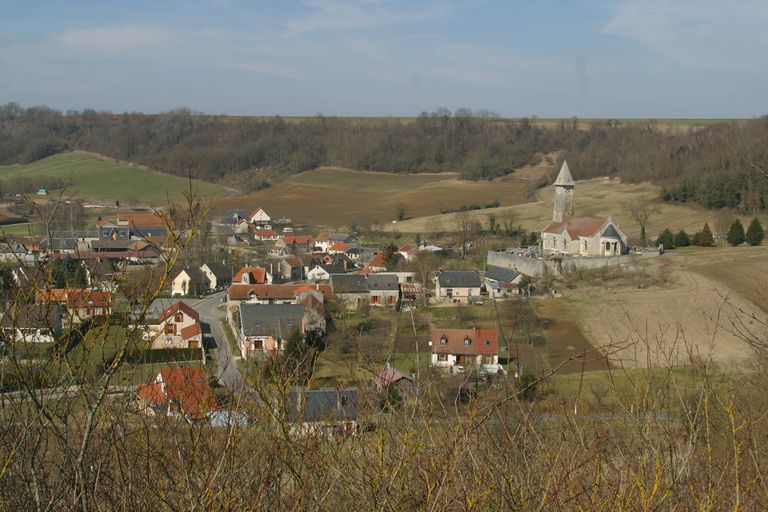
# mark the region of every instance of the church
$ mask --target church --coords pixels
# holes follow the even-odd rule
[[[628,253],[627,236],[611,218],[591,217],[573,217],[575,183],[571,175],[567,162],[564,161],[554,184],[555,191],[552,223],[547,226],[541,233],[541,247],[544,254],[576,256],[595,256],[600,257],[621,255]]]

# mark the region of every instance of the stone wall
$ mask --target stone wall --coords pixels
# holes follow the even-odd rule
[[[644,259],[658,257],[657,253],[653,251],[637,255],[629,255],[606,257],[563,257],[560,263],[554,259],[544,259],[515,254],[501,251],[489,251],[487,255],[487,265],[513,269],[525,275],[533,277],[542,277],[548,275],[558,275],[572,272],[582,269],[595,269],[605,267],[616,267],[631,264],[638,259]]]

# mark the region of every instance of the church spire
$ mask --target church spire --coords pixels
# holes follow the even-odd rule
[[[554,184],[556,186],[574,186],[575,184],[572,177],[568,166],[567,161],[564,160],[556,180]]]

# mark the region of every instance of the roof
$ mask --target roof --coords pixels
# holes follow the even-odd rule
[[[367,276],[358,274],[331,274],[330,278],[330,282],[333,289],[334,293],[368,293]]]
[[[242,282],[243,275],[247,274],[250,284],[263,284],[267,282],[266,275],[266,269],[262,267],[242,267],[233,277],[233,282]]]
[[[581,237],[593,237],[607,221],[609,219],[593,217],[570,217],[561,222],[553,222],[542,231],[546,233],[559,234],[566,230],[572,240]]]
[[[379,290],[399,290],[398,276],[389,274],[385,275],[378,275],[374,274],[374,275],[363,276],[367,278],[368,288],[370,291]]]
[[[54,289],[38,290],[35,295],[37,302],[50,302],[67,303],[68,306],[79,308],[86,307],[110,307],[112,303],[111,293],[107,291],[103,291],[86,289]]]
[[[161,313],[159,317],[159,321],[162,322],[174,315],[178,312],[182,312],[186,314],[192,318],[197,322],[199,322],[199,315],[197,311],[196,311],[183,301],[179,301],[174,304],[166,309]]]
[[[215,396],[209,385],[207,376],[201,367],[192,368],[168,368],[160,371],[156,383],[139,385],[138,396],[155,406],[169,406],[180,411],[187,416],[193,419],[199,419],[205,417],[207,413],[217,408]]]
[[[384,260],[384,252],[379,252],[374,256],[368,264],[369,267],[377,267],[386,268],[387,266]],[[396,253],[396,258],[402,258],[400,254]]]
[[[269,229],[259,229],[254,232],[254,236],[271,237],[278,236],[278,234],[276,231]]]
[[[229,287],[228,292],[230,300],[250,300],[252,292],[258,299],[264,300],[275,299],[293,299],[301,293],[307,290],[316,290],[326,297],[329,298],[333,296],[333,291],[330,285],[324,284],[315,285],[313,284],[234,284]]]
[[[554,184],[556,186],[576,186],[570,172],[567,162],[564,160],[558,175]]]
[[[358,240],[354,236],[347,233],[333,233],[328,236],[328,241],[350,243],[354,243]]]
[[[357,420],[357,388],[351,388],[340,390],[327,388],[314,390],[293,388],[286,398],[285,404],[287,419],[292,422],[311,422]]]
[[[303,267],[303,263],[301,259],[297,256],[291,256],[283,258],[283,261],[287,263],[290,267]]]
[[[199,284],[208,283],[209,281],[208,277],[203,273],[201,269],[194,267],[189,267],[184,269],[179,273],[184,272],[190,277],[190,279],[194,282]]]
[[[133,213],[135,214],[118,214],[117,219],[117,224],[126,224],[141,227],[141,226],[148,227],[166,227],[164,220],[160,215],[155,213],[139,214]]]
[[[342,242],[334,242],[333,244],[328,247],[328,251],[334,251],[345,252],[350,248],[349,244]]]
[[[264,212],[269,218],[269,216],[265,210],[261,207],[257,207],[251,214],[250,216],[251,218],[260,212]]]
[[[283,234],[283,240],[286,245],[296,244],[297,245],[310,245],[314,243],[314,240],[312,236],[305,235],[301,235]]]
[[[475,271],[440,271],[437,275],[438,284],[442,287],[481,287],[481,282],[479,274]]]
[[[51,328],[56,325],[56,320],[61,314],[58,304],[16,304],[5,311],[0,320],[0,326],[4,327],[41,328]]]
[[[218,280],[228,279],[231,278],[231,270],[221,263],[217,262],[210,262],[204,264],[217,279]]]
[[[496,266],[489,266],[485,274],[486,278],[496,281],[510,283],[521,274],[514,270]]]
[[[239,308],[241,329],[244,336],[272,336],[276,338],[287,338],[295,328],[302,330],[302,322],[304,315],[304,306],[299,304],[266,304],[242,303]]]
[[[195,336],[202,334],[202,328],[200,323],[195,323],[182,329],[181,330],[181,336],[184,341]]]
[[[498,353],[498,333],[496,330],[472,328],[474,329],[434,329],[431,334],[432,352],[437,353],[463,354],[474,355],[494,355]],[[465,340],[469,341],[468,345]],[[441,340],[445,340],[444,344]]]
[[[381,387],[397,383],[402,380],[406,380],[410,382],[414,380],[411,376],[395,368],[387,368],[373,377],[374,384]]]

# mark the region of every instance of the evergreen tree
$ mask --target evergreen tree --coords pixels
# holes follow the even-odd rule
[[[305,343],[304,336],[298,329],[294,329],[291,333],[286,341],[283,357],[283,368],[286,377],[294,381],[298,385],[304,385],[310,377],[314,355],[314,350]]]
[[[729,244],[733,246],[737,246],[743,244],[745,240],[745,234],[743,226],[739,219],[736,219],[732,224],[730,228],[726,238]]]
[[[677,247],[685,247],[691,245],[691,241],[689,235],[682,229],[676,236],[675,234],[674,242]]]
[[[711,230],[708,225],[706,222],[700,233],[698,233],[699,236],[697,245],[705,247],[710,247],[714,246],[714,239]]]
[[[749,245],[754,246],[762,245],[761,244],[765,236],[764,230],[761,224],[757,218],[754,218],[751,222],[746,232],[746,240]]]
[[[666,249],[671,249],[675,247],[675,238],[671,231],[667,228],[658,236],[655,242],[656,246],[662,245]]]
[[[388,271],[393,271],[399,262],[401,257],[398,251],[398,247],[394,243],[390,242],[390,244],[382,250],[382,258],[385,266]]]

